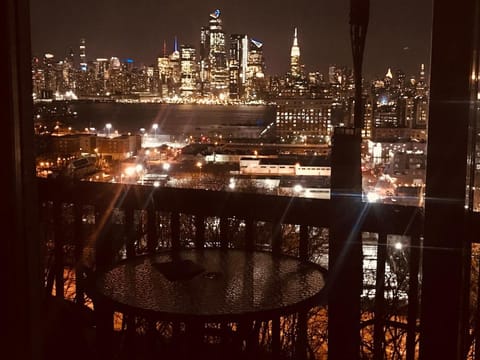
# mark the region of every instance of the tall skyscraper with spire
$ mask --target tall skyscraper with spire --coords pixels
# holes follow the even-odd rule
[[[169,56],[169,61],[171,76],[169,87],[169,95],[172,96],[179,95],[180,88],[181,82],[181,73],[180,56],[180,52],[178,48],[178,43],[176,35],[174,38],[174,47],[173,51]]]
[[[291,49],[291,54],[290,71],[292,78],[297,79],[301,77],[300,51],[300,49],[298,43],[297,33],[297,29],[295,26],[293,43]]]
[[[164,40],[163,50],[163,54],[157,58],[157,67],[159,79],[159,92],[162,97],[169,97],[168,88],[168,84],[170,76],[170,66],[169,59],[166,48],[166,43]]]
[[[418,130],[424,130],[424,133],[426,133],[429,115],[429,101],[428,90],[426,82],[425,73],[425,66],[422,62],[420,69],[418,82],[416,83],[415,96],[413,100],[414,104],[413,118],[412,127]]]
[[[228,95],[229,75],[227,64],[227,54],[225,33],[222,28],[222,21],[220,17],[220,10],[217,9],[209,15],[209,23],[208,28],[203,26],[201,34],[200,58],[201,64],[201,78],[203,93],[207,94],[210,92],[216,96]]]

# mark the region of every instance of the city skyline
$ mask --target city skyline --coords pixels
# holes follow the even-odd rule
[[[40,56],[47,52],[52,53],[59,59],[65,56],[71,47],[77,54],[80,38],[86,38],[87,58],[108,57],[133,58],[137,64],[150,65],[163,53],[163,45],[166,41],[168,51],[173,51],[175,36],[180,44],[190,44],[199,50],[200,30],[208,21],[209,14],[217,8],[221,10],[225,33],[229,34],[244,33],[263,42],[267,75],[283,75],[289,68],[291,43],[294,27],[298,28],[298,40],[301,51],[301,63],[305,65],[306,71],[326,71],[331,63],[351,67],[351,55],[349,33],[349,1],[333,4],[322,2],[311,4],[303,0],[275,7],[267,3],[212,1],[179,3],[169,2],[160,4],[144,0],[137,1],[134,8],[129,2],[105,0],[100,3],[87,0],[81,2],[49,0],[41,1],[31,0],[32,55]],[[403,69],[407,75],[416,74],[420,63],[425,63],[428,71],[430,54],[431,0],[419,2],[407,0],[400,3],[371,3],[370,21],[365,52],[364,75],[369,78],[383,76],[388,67]]]

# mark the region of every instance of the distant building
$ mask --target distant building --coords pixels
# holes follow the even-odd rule
[[[98,136],[94,134],[79,134],[52,135],[48,136],[42,134],[41,138],[47,143],[44,147],[43,153],[52,154],[60,156],[79,156],[86,153],[92,154],[96,154],[103,157],[107,157],[113,160],[129,157],[137,153],[141,148],[141,137],[138,135],[124,135],[112,137],[102,136]]]
[[[178,47],[177,39],[175,36],[174,43],[174,51],[169,55],[170,77],[168,82],[168,86],[169,96],[173,96],[181,94],[180,93],[181,79],[181,66],[180,51]],[[191,51],[187,51],[190,55],[191,55]]]
[[[294,30],[294,36],[290,54],[290,68],[287,74],[286,79],[286,88],[283,90],[289,92],[293,96],[297,95],[301,96],[305,94],[308,90],[307,79],[304,73],[303,68],[303,64],[301,63],[300,50],[297,33],[297,27]]]
[[[93,154],[95,153],[96,143],[96,138],[97,138],[95,134],[78,134],[79,144],[79,149],[81,153],[88,153]]]
[[[371,95],[372,99],[372,105],[371,109],[372,113],[371,139],[378,142],[401,141],[418,141],[422,142],[426,141],[426,130],[429,104],[428,99],[428,91],[426,86],[424,66],[422,63],[419,75],[418,81],[413,78],[407,81],[404,73],[397,69],[393,74],[389,67],[384,79],[378,79],[372,83]]]
[[[246,76],[246,95],[247,99],[251,100],[264,99],[266,90],[265,69],[265,63],[263,49],[263,43],[254,39],[250,39]]]
[[[240,175],[258,175],[281,176],[317,176],[330,177],[331,173],[330,163],[328,158],[320,157],[289,157],[283,156],[269,157],[245,157],[245,156],[240,159]]]
[[[200,92],[202,96],[207,96],[210,92],[210,63],[209,59],[210,49],[210,31],[208,26],[201,27],[200,40],[199,63]]]
[[[229,75],[227,65],[226,37],[222,27],[222,21],[220,17],[220,10],[217,9],[209,15],[208,37],[206,32],[201,35],[205,37],[205,42],[202,46],[205,50],[208,49],[207,63],[205,67],[205,79],[208,84],[209,82],[210,92],[217,97],[223,97],[228,95]]]
[[[301,77],[302,73],[301,65],[300,60],[300,48],[298,43],[297,32],[297,28],[295,28],[294,32],[294,36],[293,43],[291,48],[290,63],[290,73],[292,78],[294,79],[298,79]]]
[[[280,142],[293,143],[329,144],[331,139],[332,132],[331,113],[332,99],[312,98],[306,96],[304,97],[284,97],[276,99],[277,107],[274,132],[276,137]]]
[[[96,164],[95,158],[91,157],[81,157],[70,162],[67,167],[66,171],[67,175],[75,179],[82,179],[87,176],[93,174],[98,171]]]
[[[97,152],[102,158],[112,160],[123,160],[129,158],[137,153],[137,151],[141,149],[141,139],[139,135],[122,135],[115,137],[96,137],[96,146]]]
[[[79,63],[81,72],[82,71],[87,71],[87,67],[86,48],[86,41],[83,37],[81,40],[80,38],[79,51],[80,63]]]
[[[49,141],[48,152],[52,154],[57,154],[62,156],[79,155],[81,151],[81,136],[74,134],[70,135],[52,136],[48,137]]]
[[[166,53],[165,44],[164,47],[164,53],[162,57],[157,57],[157,65],[159,80],[159,95],[164,98],[169,97],[169,84],[171,83],[172,71],[169,59]]]
[[[180,93],[181,97],[188,98],[194,97],[196,94],[197,72],[196,65],[196,52],[194,47],[190,45],[181,45],[180,50],[180,58],[181,78]]]
[[[175,36],[173,52],[169,54],[167,51],[166,43],[163,44],[163,54],[157,58],[156,65],[152,68],[152,72],[147,77],[149,86],[145,89],[150,92],[158,95],[162,98],[167,98],[182,94],[182,87],[184,92],[184,96],[190,96],[195,91],[196,75],[196,56],[195,49],[189,45],[184,45],[179,49],[176,37]]]
[[[94,63],[94,67],[95,89],[96,95],[107,95],[108,91],[107,87],[107,83],[109,67],[109,59],[105,58],[97,58]]]
[[[229,95],[231,99],[239,99],[243,97],[244,93],[247,76],[248,50],[248,37],[244,34],[234,34],[230,36],[229,59]]]
[[[58,89],[57,82],[58,84],[57,69],[57,65],[53,54],[45,53],[43,59],[43,74],[44,80],[43,84],[44,88],[42,90],[42,94],[41,98],[48,99],[54,99],[54,94]]]
[[[327,157],[311,156],[300,156],[296,157],[282,156],[276,157],[244,157],[240,159],[240,169],[238,178],[236,181],[240,183],[246,179],[253,181],[260,187],[274,189],[276,188],[278,193],[308,197],[328,199],[330,196],[330,181],[331,171],[330,162]]]
[[[391,177],[395,179],[397,186],[421,186],[424,184],[426,167],[426,154],[422,152],[414,152],[409,151],[405,152],[398,152],[394,154],[388,169],[385,172]]]

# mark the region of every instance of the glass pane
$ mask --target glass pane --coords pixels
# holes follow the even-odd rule
[[[43,177],[62,175],[93,181],[117,182],[155,186],[187,187],[213,190],[242,191],[326,199],[330,198],[330,153],[333,127],[353,125],[355,89],[348,23],[349,3],[317,4],[305,3],[273,9],[269,5],[252,3],[255,13],[245,4],[241,7],[226,3],[220,10],[207,4],[196,4],[182,10],[173,2],[158,4],[88,3],[31,1],[32,42],[32,76],[36,134],[44,145],[37,149],[37,174]],[[363,192],[366,201],[422,206],[425,181],[426,131],[428,115],[431,1],[407,1],[396,4],[375,4],[371,9],[363,65],[364,124],[362,154]],[[183,19],[190,25],[179,27],[178,19]]]

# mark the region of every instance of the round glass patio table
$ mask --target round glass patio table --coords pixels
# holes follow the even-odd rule
[[[276,316],[289,314],[322,303],[326,272],[323,268],[313,263],[300,261],[298,258],[261,251],[248,252],[243,250],[223,249],[189,249],[141,256],[122,261],[111,268],[96,274],[93,289],[98,299],[115,311],[144,316],[151,319],[186,321],[193,319],[208,321],[239,321],[247,319],[266,320]]]
[[[306,313],[309,309],[325,303],[324,287],[326,276],[325,269],[314,263],[302,261],[296,257],[273,254],[272,252],[206,248],[171,251],[139,256],[124,260],[105,270],[93,274],[91,288],[95,307],[99,314],[98,336],[104,357],[110,355],[112,330],[112,313],[117,312],[154,321],[165,321],[175,323],[184,323],[189,332],[190,339],[197,339],[207,323],[232,323],[241,324],[240,329],[250,322],[279,321],[280,317],[296,313]],[[248,332],[234,331],[236,339],[246,339]],[[194,350],[189,356],[197,353],[196,348],[185,342],[183,347],[190,347]],[[272,351],[278,353],[278,340]]]

